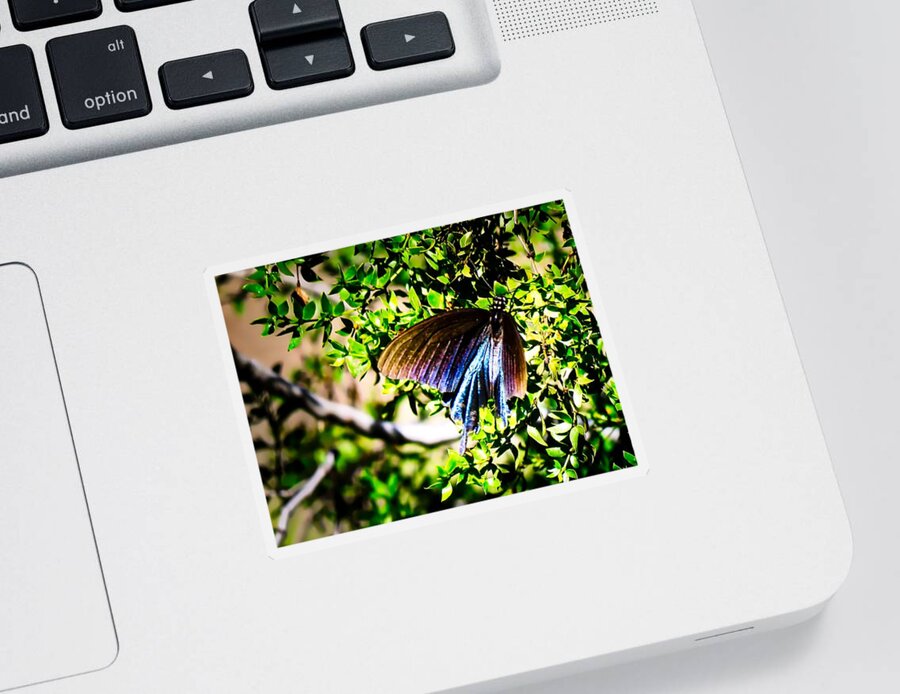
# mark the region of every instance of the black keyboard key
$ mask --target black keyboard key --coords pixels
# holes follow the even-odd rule
[[[447,58],[455,54],[455,47],[448,20],[442,12],[433,12],[424,14],[370,24],[363,28],[361,35],[369,65],[376,70],[390,69],[430,61]]]
[[[262,54],[264,67],[268,83],[274,89],[285,89],[349,76],[354,72],[355,66],[347,39],[343,34],[313,40],[264,48]]]
[[[65,126],[71,129],[83,128],[147,115],[152,107],[135,34],[129,26],[119,26],[53,39],[47,43],[47,52],[62,119]]]
[[[24,45],[0,48],[0,144],[42,135],[48,131],[48,123],[33,54],[30,48]]]
[[[256,0],[249,6],[257,41],[262,44],[283,39],[287,39],[324,31],[342,31],[343,21],[337,0]]]
[[[243,51],[235,49],[211,54],[167,62],[160,68],[159,73],[164,98],[169,107],[175,109],[185,108],[243,97],[253,93],[254,86],[247,58]]]
[[[185,0],[115,0],[116,5],[120,11],[126,12],[146,9],[187,1]]]
[[[9,0],[11,15],[15,27],[21,31],[27,31],[94,18],[100,15],[102,11],[101,0]]]

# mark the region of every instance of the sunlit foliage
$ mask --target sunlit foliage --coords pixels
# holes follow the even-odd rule
[[[510,401],[512,416],[504,429],[487,408],[481,410],[481,430],[471,435],[469,447],[461,456],[452,443],[435,449],[415,444],[394,445],[300,414],[268,393],[246,392],[245,397],[272,514],[275,519],[287,493],[308,478],[330,453],[337,465],[293,519],[284,543],[387,522],[489,497],[523,491],[636,465],[635,456],[563,203],[554,202],[260,267],[241,278],[241,291],[226,299],[238,305],[245,319],[258,325],[264,340],[281,340],[286,351],[301,350],[305,366],[285,376],[319,394],[351,404],[380,419],[434,421],[448,416],[441,394],[415,382],[386,379],[376,372],[379,355],[398,332],[440,312],[465,307],[489,308],[495,296],[505,297],[524,342],[528,367],[528,395]]]

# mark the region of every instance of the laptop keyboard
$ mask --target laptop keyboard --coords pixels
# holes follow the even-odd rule
[[[93,152],[70,144],[57,131],[97,128],[127,120],[154,120],[153,137],[141,144],[139,130],[110,132],[110,150],[122,151],[292,119],[288,108],[299,101],[291,99],[280,109],[271,98],[248,109],[249,118],[236,127],[234,112],[212,114],[213,121],[167,121],[175,127],[161,125],[154,119],[159,111],[203,110],[228,101],[261,99],[260,90],[282,93],[336,80],[359,83],[330,93],[312,91],[296,118],[398,99],[486,82],[499,71],[493,46],[483,40],[490,27],[481,0],[439,0],[435,3],[405,0],[255,0],[248,5],[192,0],[0,0],[8,3],[11,27],[0,28],[0,176],[104,155],[103,142],[93,138]],[[145,37],[138,22],[122,22],[158,13],[151,23],[153,37],[158,36],[163,22],[179,23],[179,14],[194,6],[186,20],[194,22],[201,12],[213,18],[210,30],[224,15],[245,34],[236,45],[220,45],[221,50],[193,55],[186,51],[162,62],[144,57],[152,36]],[[28,140],[53,140],[53,147],[41,147],[41,161],[3,166],[10,145]],[[406,72],[410,80],[378,78],[380,73],[419,66],[420,73]],[[112,23],[92,30],[75,31],[81,23]],[[461,58],[457,37],[462,34],[470,55]],[[443,61],[453,65],[440,71],[430,66]],[[231,127],[212,127],[216,119],[231,122]],[[61,154],[58,163],[53,161],[54,147]],[[160,56],[159,46],[152,46],[152,56]],[[265,82],[261,89],[257,83],[260,72]]]

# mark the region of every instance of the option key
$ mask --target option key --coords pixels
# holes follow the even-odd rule
[[[84,33],[52,39],[47,43],[47,52],[63,123],[69,129],[83,128],[147,115],[152,107],[135,34],[129,26],[117,26]]]

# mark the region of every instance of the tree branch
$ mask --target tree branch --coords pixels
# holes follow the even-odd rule
[[[319,484],[332,469],[335,463],[336,455],[334,451],[329,451],[324,462],[318,467],[314,473],[281,509],[275,530],[276,545],[280,545],[284,538],[292,515],[300,504],[313,493]]]
[[[255,390],[264,390],[293,404],[318,419],[345,426],[365,436],[396,444],[413,443],[433,447],[449,444],[459,440],[460,435],[456,426],[450,422],[431,424],[418,422],[406,423],[397,423],[375,419],[366,413],[352,406],[330,401],[287,379],[232,348],[234,358],[239,378]]]

